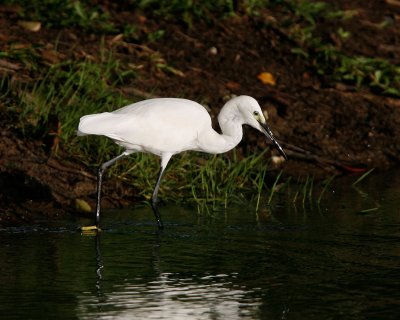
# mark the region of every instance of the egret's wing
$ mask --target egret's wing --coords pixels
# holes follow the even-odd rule
[[[142,115],[148,117],[159,115],[168,115],[166,114],[174,115],[179,111],[189,115],[195,110],[202,112],[206,112],[203,106],[202,106],[196,102],[187,99],[175,98],[155,98],[137,102],[126,106],[112,112],[112,113],[117,114],[129,114]]]
[[[206,126],[211,126],[211,120],[206,110],[200,105],[195,102],[189,100],[172,98],[162,98],[145,100],[125,107],[110,113],[103,113],[82,117],[79,127],[79,132],[86,134],[104,135],[119,142],[127,148],[147,151],[158,154],[162,152],[172,152],[174,153],[193,148],[199,133]]]

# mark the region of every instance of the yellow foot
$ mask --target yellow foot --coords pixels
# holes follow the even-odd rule
[[[91,236],[96,234],[102,230],[98,227],[94,225],[92,226],[83,226],[79,228],[83,236],[84,235]]]

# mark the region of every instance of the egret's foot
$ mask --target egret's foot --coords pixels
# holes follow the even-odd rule
[[[162,221],[157,221],[158,228],[159,230],[163,230],[164,229],[164,225],[163,225]]]
[[[81,232],[82,235],[90,236],[95,235],[102,230],[97,226],[95,225],[91,226],[83,226],[79,228]]]
[[[163,228],[164,230],[164,226],[157,206],[156,203],[152,202],[151,205],[152,208],[155,215],[156,220],[158,227],[158,229],[162,230]]]

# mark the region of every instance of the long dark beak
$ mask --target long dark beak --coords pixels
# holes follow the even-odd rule
[[[285,160],[289,160],[288,159],[285,153],[280,145],[275,138],[267,123],[262,123],[260,120],[259,123],[261,127],[264,134],[272,141],[274,145],[282,156],[283,156]]]

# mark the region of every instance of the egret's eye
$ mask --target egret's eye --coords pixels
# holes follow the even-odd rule
[[[259,116],[259,112],[258,111],[254,111],[253,114],[255,116]]]

